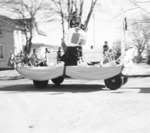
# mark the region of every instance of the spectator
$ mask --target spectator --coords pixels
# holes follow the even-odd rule
[[[92,45],[89,47],[92,49],[95,47]]]
[[[77,47],[78,55],[78,59],[79,63],[81,60],[83,62],[82,47],[83,46],[79,46]]]
[[[103,64],[107,63],[113,60],[114,59],[112,49],[109,48],[108,43],[109,42],[105,41],[103,47]]]
[[[57,62],[58,64],[61,60],[61,47],[58,47],[57,56]]]
[[[14,64],[15,60],[15,57],[13,53],[11,52],[10,51],[10,56],[8,62],[8,66],[12,68],[16,67],[15,66],[15,62]]]
[[[105,56],[109,49],[108,43],[109,42],[105,41],[103,47],[103,55]]]

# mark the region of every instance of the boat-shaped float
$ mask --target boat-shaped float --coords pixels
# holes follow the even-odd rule
[[[53,80],[52,81],[55,85],[59,85],[63,82],[65,77],[69,77],[73,79],[95,80],[104,80],[106,87],[113,90],[120,88],[124,81],[123,78],[125,79],[123,75],[121,74],[122,70],[122,65],[106,66],[87,66],[89,65],[83,66],[65,66],[64,63],[60,63],[60,64],[48,66],[30,67],[32,66],[17,66],[16,70],[22,75],[27,78],[33,80],[34,86],[39,88],[40,87],[46,87],[48,83],[49,80]]]
[[[85,65],[87,66],[67,66],[66,69],[66,75],[72,78],[79,79],[94,80],[101,80],[110,78],[115,76],[116,75],[120,74],[122,70],[122,66],[121,65],[111,66],[102,66],[104,67],[96,66],[91,66]]]
[[[55,82],[55,78],[61,77],[63,75],[64,69],[64,64],[63,62],[55,65],[45,66],[40,66],[36,67],[34,66],[20,65],[19,67],[19,64],[16,68],[17,71],[26,78],[33,80],[34,85],[37,87],[44,87],[48,84],[48,80],[53,80],[53,78]]]

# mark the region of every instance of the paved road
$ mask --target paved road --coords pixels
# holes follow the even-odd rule
[[[0,132],[3,133],[150,133],[150,125],[149,127],[150,120],[150,78],[131,78],[127,84],[118,90],[114,91],[111,91],[104,87],[103,81],[96,81],[74,80],[66,80],[61,87],[56,88],[50,84],[47,88],[39,90],[33,87],[31,81],[26,79],[14,80],[0,80]]]

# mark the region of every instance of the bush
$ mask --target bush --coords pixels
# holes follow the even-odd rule
[[[133,62],[137,63],[141,63],[142,61],[142,56],[136,56],[133,58]]]
[[[147,58],[147,64],[150,64],[150,55],[148,55]]]

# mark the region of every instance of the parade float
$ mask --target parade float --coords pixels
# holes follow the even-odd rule
[[[87,26],[91,15],[97,0],[93,1],[92,0],[91,8],[86,20],[84,24],[82,23],[81,18],[81,12],[73,11],[73,7],[69,13],[69,19],[67,20],[69,24],[69,28],[67,36],[67,41],[65,42],[66,46],[66,50],[65,50],[63,55],[59,56],[59,58],[55,56],[56,57],[52,59],[50,64],[45,66],[39,66],[41,65],[36,66],[28,65],[23,64],[23,63],[16,65],[16,70],[22,75],[26,78],[33,80],[33,83],[35,87],[45,87],[48,85],[48,81],[51,80],[56,86],[61,85],[63,82],[65,78],[79,79],[90,80],[104,80],[105,86],[111,90],[115,90],[119,88],[127,81],[127,77],[126,77],[122,74],[123,66],[120,62],[119,64],[114,60],[108,61],[107,63],[103,64],[100,62],[88,62],[84,61],[84,58],[81,62],[82,54],[82,45],[85,45],[86,41],[85,36],[87,30]],[[58,52],[54,54],[58,56]]]

